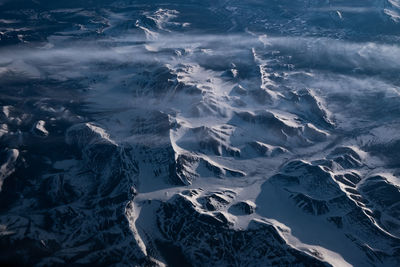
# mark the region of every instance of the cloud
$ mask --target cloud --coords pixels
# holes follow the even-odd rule
[[[107,68],[114,68],[119,65],[152,64],[168,64],[172,62],[193,63],[208,67],[229,68],[231,63],[238,62],[250,68],[262,63],[256,61],[250,54],[253,48],[259,56],[264,59],[266,65],[276,62],[293,65],[296,70],[308,70],[328,72],[349,75],[363,75],[376,76],[380,79],[393,79],[393,73],[400,71],[400,46],[392,44],[386,44],[370,42],[360,43],[324,38],[278,37],[259,37],[246,34],[236,35],[199,35],[167,34],[159,36],[156,40],[146,40],[142,37],[132,36],[121,36],[94,41],[54,41],[51,45],[35,48],[22,48],[18,47],[4,48],[0,50],[0,66],[14,72],[22,72],[33,77],[57,77],[61,79],[91,76],[97,72],[107,73]]]

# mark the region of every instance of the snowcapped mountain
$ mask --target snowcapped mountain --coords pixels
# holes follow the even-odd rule
[[[400,260],[400,62],[400,3],[396,0],[346,1],[249,1],[138,1],[120,0],[86,1],[7,0],[0,3],[0,263],[13,265],[180,266],[400,266]]]

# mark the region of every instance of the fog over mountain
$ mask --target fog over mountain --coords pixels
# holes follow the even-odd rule
[[[400,266],[400,0],[240,0],[98,1],[0,0],[0,264],[20,266],[383,266]]]

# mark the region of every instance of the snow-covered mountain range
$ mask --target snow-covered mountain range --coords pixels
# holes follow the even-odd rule
[[[128,1],[92,1],[2,0],[0,7],[0,264],[47,266],[214,266],[400,266],[400,45],[400,4],[399,0],[330,1],[300,0]]]

